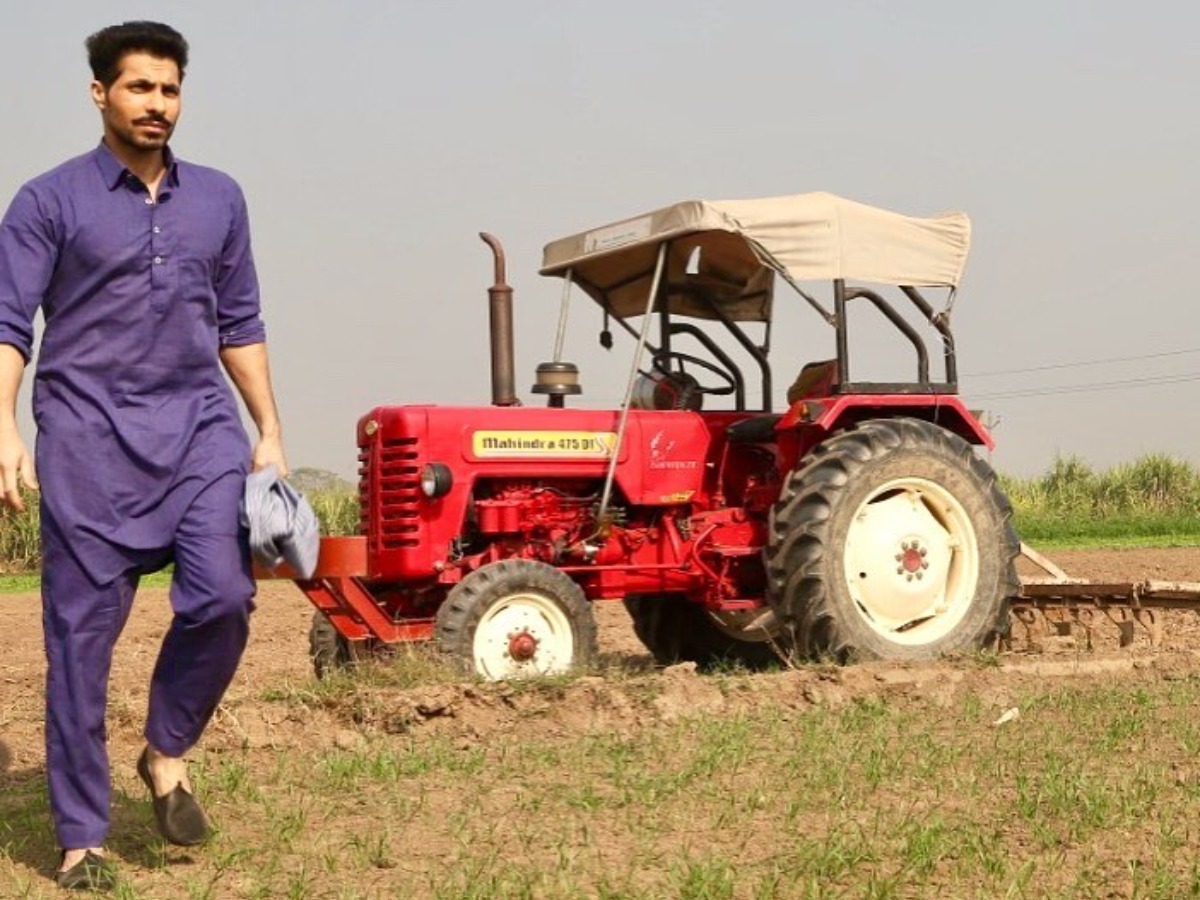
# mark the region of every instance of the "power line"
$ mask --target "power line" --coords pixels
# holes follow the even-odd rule
[[[1200,372],[1184,375],[1162,376],[1107,382],[1101,382],[1077,385],[997,392],[971,395],[972,400],[993,399],[1016,399],[1063,394],[1086,393],[1110,390],[1151,387],[1200,381]]]
[[[999,370],[977,373],[967,373],[961,377],[976,378],[1074,368],[1163,358],[1191,354],[1200,353],[1200,348],[1192,348],[1131,356],[1051,364],[1040,366]]]

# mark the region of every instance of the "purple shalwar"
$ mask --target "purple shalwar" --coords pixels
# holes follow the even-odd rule
[[[153,674],[145,736],[153,746],[179,756],[196,743],[235,672],[247,639],[254,590],[247,540],[237,516],[251,451],[232,392],[220,368],[219,349],[265,341],[245,203],[237,184],[221,172],[176,160],[166,151],[167,168],[157,198],[102,145],[23,186],[0,224],[0,340],[31,358],[34,314],[41,307],[45,322],[33,390],[37,469],[41,486],[44,629],[48,664],[46,738],[50,800],[59,843],[66,848],[101,846],[107,834],[110,783],[105,724],[106,688],[114,645],[128,615],[139,576],[174,561],[171,602],[175,614]]]

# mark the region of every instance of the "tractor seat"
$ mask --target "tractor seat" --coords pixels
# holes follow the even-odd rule
[[[730,443],[766,443],[773,442],[776,438],[775,427],[781,418],[781,414],[763,414],[744,419],[732,425],[727,428],[727,436]]]
[[[802,368],[794,383],[789,388],[786,395],[789,406],[794,405],[798,400],[808,397],[829,396],[836,388],[838,376],[837,359],[830,359],[806,363]]]

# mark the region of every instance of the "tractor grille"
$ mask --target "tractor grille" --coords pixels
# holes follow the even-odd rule
[[[367,535],[374,550],[391,550],[415,547],[419,545],[419,529],[420,469],[418,463],[418,440],[414,437],[384,439],[360,449],[359,483],[360,505],[363,517],[360,523],[360,531]]]

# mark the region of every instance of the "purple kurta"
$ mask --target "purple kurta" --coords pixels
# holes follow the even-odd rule
[[[65,849],[101,846],[107,834],[110,791],[105,726],[106,689],[113,647],[128,615],[139,575],[175,560],[170,600],[175,614],[152,678],[145,736],[152,746],[178,757],[196,743],[235,672],[246,641],[254,591],[247,539],[236,515],[251,454],[233,395],[220,368],[219,349],[264,341],[245,204],[237,184],[219,172],[166,158],[168,169],[155,200],[103,145],[23,186],[0,224],[0,341],[31,357],[34,315],[40,305],[46,321],[34,386],[34,410],[39,430],[35,461],[42,487],[43,605],[47,659],[47,764],[50,799],[58,840]]]
[[[163,548],[196,495],[226,472],[247,470],[250,450],[235,401],[219,365],[218,349],[264,341],[245,201],[235,181],[220,172],[169,158],[157,203],[103,144],[23,186],[0,225],[0,340],[31,356],[34,316],[40,303],[45,320],[34,388],[34,413],[39,431],[35,463],[43,486],[43,511],[51,516],[80,564],[98,584],[109,582],[128,567],[126,551]]]

